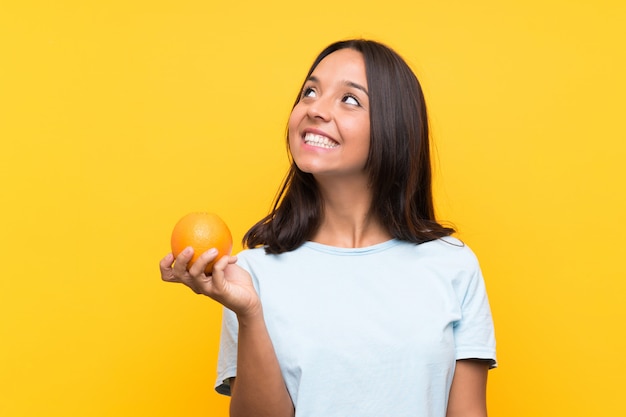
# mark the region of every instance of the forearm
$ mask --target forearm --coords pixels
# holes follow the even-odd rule
[[[458,360],[451,387],[446,417],[487,417],[486,393],[488,366],[487,362],[475,360]]]
[[[237,373],[231,395],[230,417],[294,417],[294,407],[283,378],[276,355],[263,318],[262,311],[252,316],[239,317],[239,328],[237,366]]]

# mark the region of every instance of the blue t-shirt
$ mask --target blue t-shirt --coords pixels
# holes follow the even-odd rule
[[[294,251],[268,256],[261,247],[240,252],[238,264],[250,273],[263,305],[265,321],[278,358],[286,385],[294,403],[297,417],[445,417],[448,397],[456,360],[471,358],[485,359],[496,365],[494,329],[489,305],[479,264],[472,251],[457,239],[450,237],[421,244],[392,240],[366,248],[337,248],[309,241]],[[227,379],[236,376],[237,338],[238,325],[236,315],[224,308],[216,388],[219,393],[229,394]]]

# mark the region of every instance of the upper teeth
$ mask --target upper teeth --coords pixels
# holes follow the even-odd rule
[[[319,135],[311,133],[307,133],[304,138],[304,142],[309,145],[321,147],[326,148],[333,148],[338,146],[338,143],[324,136]]]

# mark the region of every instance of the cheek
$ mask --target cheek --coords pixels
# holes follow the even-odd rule
[[[296,139],[298,135],[297,132],[297,128],[293,127],[291,123],[289,123],[288,128],[288,135],[287,140],[288,138],[288,144],[290,149],[297,143]]]
[[[297,105],[292,111],[289,118],[288,123],[288,139],[290,147],[294,144],[299,142],[299,137],[298,130],[299,124],[302,118],[301,112],[299,110]]]
[[[302,103],[299,103],[295,105],[295,106],[292,110],[289,117],[289,122],[288,122],[290,127],[295,127],[299,124],[303,117],[306,113],[306,111],[301,104]]]
[[[353,138],[355,138],[355,143],[357,143],[359,148],[363,151],[367,152],[369,150],[371,138],[370,137],[370,131],[369,126],[363,123],[358,123],[353,126]]]

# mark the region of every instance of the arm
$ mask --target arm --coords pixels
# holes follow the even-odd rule
[[[231,394],[230,417],[294,417],[294,407],[284,382],[277,358],[264,320],[262,306],[248,272],[236,265],[237,257],[224,256],[215,263],[211,274],[207,276],[204,272],[206,265],[217,256],[217,251],[210,250],[202,254],[194,264],[187,270],[188,263],[194,251],[190,247],[180,254],[176,261],[170,253],[160,263],[162,279],[169,282],[184,283],[196,293],[205,295],[215,300],[234,312],[237,316],[239,324],[236,389],[234,387],[234,380],[231,380]]]
[[[238,314],[239,330],[237,364],[237,377],[231,380],[231,394],[230,417],[293,417],[295,413],[293,404],[284,382],[277,358],[263,318],[262,311],[244,316]]]
[[[489,366],[487,362],[478,360],[467,359],[457,361],[454,375],[450,391],[446,417],[487,417],[486,396],[487,375]]]

